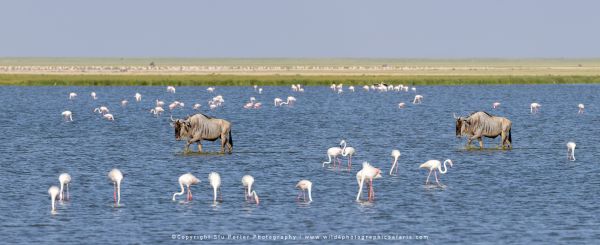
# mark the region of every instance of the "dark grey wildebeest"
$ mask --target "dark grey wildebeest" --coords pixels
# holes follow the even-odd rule
[[[473,113],[467,117],[459,117],[453,116],[456,120],[456,137],[467,136],[467,147],[470,146],[472,140],[478,139],[481,150],[483,147],[483,142],[482,137],[495,138],[500,135],[502,138],[502,149],[508,148],[512,149],[511,129],[512,123],[509,119],[491,115],[486,112],[481,111]]]
[[[177,140],[188,139],[184,150],[189,151],[189,146],[194,143],[198,143],[198,152],[202,152],[202,148],[201,141],[203,140],[214,141],[220,138],[221,140],[221,153],[225,153],[225,147],[226,145],[230,154],[232,151],[233,145],[231,131],[231,123],[225,120],[210,117],[200,113],[192,116],[189,116],[185,119],[179,119],[175,120],[171,116],[172,124],[175,130],[175,139]]]

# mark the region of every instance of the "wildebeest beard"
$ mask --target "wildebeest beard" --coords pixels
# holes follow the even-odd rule
[[[176,120],[178,121],[174,122],[175,134],[175,139],[179,141],[185,138],[187,138],[188,130],[188,128],[185,121],[181,120]]]

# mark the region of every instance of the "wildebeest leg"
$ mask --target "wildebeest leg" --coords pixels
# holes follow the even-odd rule
[[[225,153],[225,149],[226,139],[224,134],[221,134],[221,153]]]
[[[478,138],[479,143],[480,147],[480,149],[483,149],[483,141],[481,136],[480,138]]]
[[[201,153],[202,151],[202,146],[201,141],[198,141],[198,153]]]
[[[188,152],[189,152],[189,146],[195,142],[200,142],[201,138],[199,137],[194,137],[190,139],[189,139],[186,144],[186,148],[185,151]]]

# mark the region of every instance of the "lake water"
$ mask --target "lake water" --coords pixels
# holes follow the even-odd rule
[[[0,209],[0,236],[4,242],[33,243],[156,243],[177,240],[179,235],[207,236],[232,234],[252,236],[257,235],[292,235],[304,242],[315,242],[304,235],[396,235],[413,237],[393,242],[418,242],[417,236],[426,236],[430,243],[569,243],[592,243],[600,239],[600,165],[597,158],[600,129],[600,85],[547,85],[513,86],[454,86],[418,87],[416,92],[363,92],[336,94],[327,87],[306,87],[305,93],[292,93],[289,87],[265,87],[261,95],[249,87],[217,87],[215,93],[208,94],[205,87],[177,87],[177,93],[169,95],[164,87],[0,87],[0,144],[2,183]],[[185,101],[185,107],[174,111],[175,118],[195,113],[191,108],[194,103],[202,103],[202,112],[231,121],[235,151],[232,155],[209,154],[182,154],[184,141],[175,141],[168,111],[157,119],[150,112],[155,99]],[[465,115],[478,109],[512,119],[513,150],[464,150],[465,139],[455,138],[453,113]],[[355,175],[363,161],[368,161],[387,174],[374,181],[376,199],[373,203],[355,201],[357,186]],[[341,138],[357,149],[351,172],[321,167],[328,148],[338,145]],[[446,189],[423,185],[428,172],[417,167],[426,160],[451,158],[455,166],[440,178]],[[71,201],[57,204],[57,214],[51,214],[48,186],[58,185],[58,175],[64,171],[72,174]],[[187,171],[196,175],[203,182],[192,187],[194,198],[193,202],[171,201],[172,193],[179,190],[178,177]],[[113,188],[107,177],[107,172],[116,167],[124,173],[121,206],[115,209],[112,197]],[[261,199],[260,205],[245,203],[240,180],[245,173],[255,176],[255,188]],[[297,203],[295,185],[301,178],[313,181],[313,203]],[[211,170],[221,173],[223,202],[213,206],[212,193],[207,178]],[[393,148],[401,151],[398,176],[388,176]],[[273,107],[273,98],[294,95],[298,102],[292,107]],[[224,107],[209,112],[206,102],[218,93],[225,97]],[[91,111],[102,104],[108,106],[116,121],[107,121]],[[241,108],[252,95],[265,106],[257,111]],[[577,142],[576,161],[567,161],[567,141]],[[543,104],[539,114],[531,116],[528,105],[533,102]],[[218,142],[204,142],[204,151],[219,152]],[[74,122],[64,122],[61,116],[62,110],[72,110]],[[410,104],[415,94],[424,95],[423,105]],[[488,139],[485,146],[492,149],[499,144],[499,139]],[[586,104],[585,114],[577,115],[577,103]],[[136,103],[133,97],[136,91],[143,95],[142,102]],[[69,91],[80,95],[73,101],[68,100]],[[494,100],[502,103],[498,109],[490,109]],[[124,97],[130,101],[126,108],[119,105]],[[96,101],[89,97],[91,90],[99,94]],[[405,109],[397,109],[398,102],[408,103]],[[225,238],[221,243],[236,242]],[[268,241],[274,237],[259,237]]]

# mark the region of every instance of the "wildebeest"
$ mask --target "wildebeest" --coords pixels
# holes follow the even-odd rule
[[[220,138],[221,140],[221,153],[225,153],[225,147],[226,145],[230,154],[232,151],[233,145],[231,131],[231,123],[225,120],[210,117],[200,113],[192,116],[189,116],[185,119],[179,119],[175,120],[171,116],[172,124],[175,130],[175,139],[179,141],[186,138],[188,139],[184,150],[189,151],[189,146],[194,143],[198,143],[198,152],[202,152],[202,148],[201,141],[204,140],[214,141]]]
[[[512,123],[509,119],[491,115],[486,112],[481,111],[473,113],[467,117],[459,117],[453,116],[456,120],[456,137],[467,136],[467,147],[470,145],[472,140],[478,139],[480,148],[483,148],[483,142],[482,137],[495,138],[501,134],[502,140],[502,149],[505,149],[505,145],[512,149],[511,129]]]

